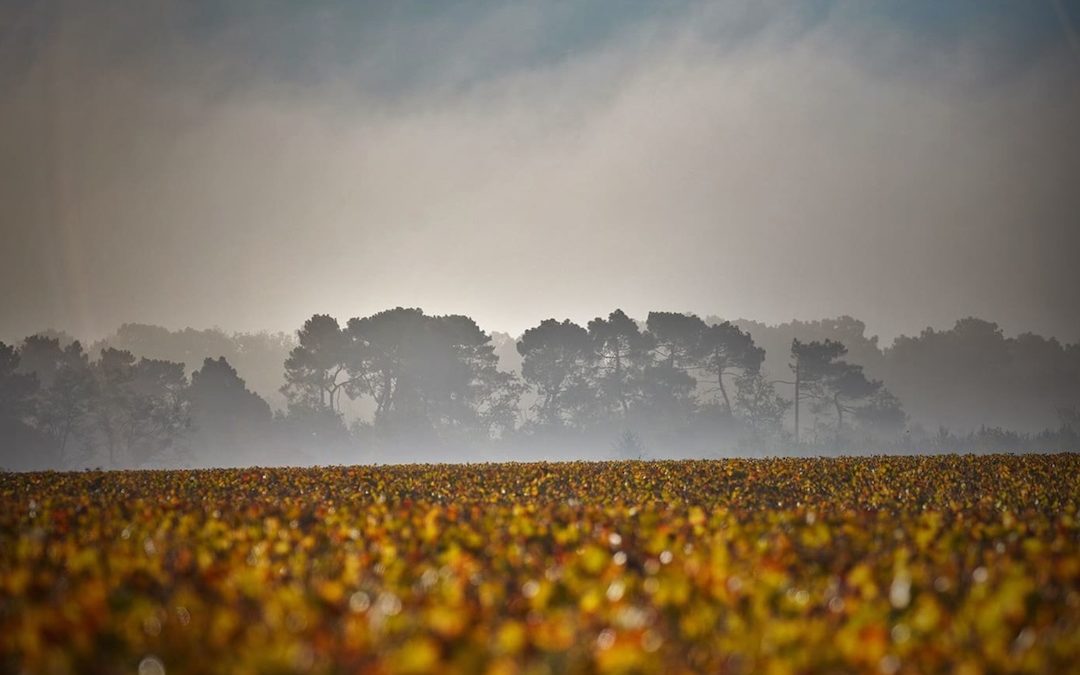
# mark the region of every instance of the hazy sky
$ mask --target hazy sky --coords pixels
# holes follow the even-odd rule
[[[1080,3],[1063,0],[852,2],[295,2],[6,0],[0,7],[0,335],[6,341],[48,326],[96,337],[126,320],[199,327],[293,329],[315,311],[346,318],[401,304],[472,315],[484,328],[517,332],[550,316],[584,320],[619,307],[638,317],[654,308],[770,321],[854,314],[887,339],[971,314],[998,321],[1010,333],[1025,329],[1080,340],[1080,143]]]

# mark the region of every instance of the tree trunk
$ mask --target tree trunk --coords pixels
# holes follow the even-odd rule
[[[555,408],[556,392],[550,391],[546,393],[544,402],[542,408],[546,424],[551,424],[556,417],[554,409]]]
[[[794,427],[794,431],[795,445],[798,446],[800,442],[800,364],[796,357],[795,370],[794,395],[794,414],[795,418]]]
[[[617,344],[614,354],[615,356],[615,376],[618,389],[618,397],[624,418],[628,417],[628,405],[626,400],[624,383],[622,382],[621,375],[622,370],[621,365],[621,352]]]
[[[69,413],[65,420],[63,431],[61,438],[59,450],[59,460],[62,467],[66,465],[65,461],[66,447],[73,424],[73,416]]]
[[[382,374],[382,386],[379,392],[376,413],[377,415],[385,413],[388,408],[389,401],[391,394],[391,384],[389,372],[384,370]]]
[[[838,393],[834,397],[834,404],[836,409],[837,415],[836,442],[839,442],[841,434],[842,426],[843,407],[840,402],[840,397]]]
[[[718,367],[718,386],[725,404],[726,410],[730,416],[733,412],[730,400],[723,382],[724,369]]]

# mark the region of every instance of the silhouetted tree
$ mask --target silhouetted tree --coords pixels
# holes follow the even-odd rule
[[[784,416],[791,403],[778,394],[773,383],[769,381],[759,372],[746,372],[740,376],[736,382],[736,393],[734,403],[734,411],[745,423],[754,438],[759,439],[769,435],[779,435]]]
[[[518,404],[524,385],[514,373],[498,370],[499,358],[495,352],[496,346],[489,335],[480,329],[470,317],[457,315],[436,318],[436,326],[448,339],[458,362],[464,365],[464,371],[452,370],[456,377],[448,389],[450,395],[442,400],[451,402],[452,409],[460,411],[446,418],[452,423],[466,429],[475,428],[484,436],[495,434],[504,435],[514,430],[518,415]]]
[[[1033,431],[1048,428],[1056,423],[1056,409],[1080,403],[1080,344],[1067,345],[1029,333],[1008,339],[997,324],[970,317],[960,320],[949,330],[926,329],[916,337],[900,336],[887,351],[883,376],[889,387],[902,399],[916,421],[927,426],[941,425],[964,431],[974,430],[984,425],[1002,425],[1015,429]]]
[[[117,455],[121,448],[128,429],[135,427],[133,411],[134,407],[133,394],[131,387],[135,357],[129,352],[106,348],[101,353],[99,360],[94,363],[95,387],[96,395],[92,404],[92,413],[98,438],[97,443],[106,450],[110,468],[117,466]]]
[[[867,335],[867,327],[863,321],[846,315],[838,317],[807,321],[795,320],[774,325],[743,319],[732,322],[744,331],[752,334],[756,344],[766,350],[766,357],[762,369],[769,379],[786,376],[790,346],[793,339],[797,339],[802,343],[831,341],[843,343],[848,350],[846,360],[863,366],[869,375],[882,378],[884,355],[877,336]],[[708,317],[707,321],[714,323],[720,320],[715,317]]]
[[[18,350],[19,358],[18,372],[35,375],[41,388],[46,389],[52,385],[54,379],[64,360],[63,352],[59,339],[39,334],[35,334],[24,339]]]
[[[95,381],[88,358],[78,340],[61,349],[57,340],[39,340],[32,342],[28,339],[24,344],[24,349],[31,345],[30,349],[35,355],[32,361],[37,363],[38,373],[46,372],[45,380],[50,384],[40,390],[35,412],[35,423],[39,430],[51,439],[58,464],[63,467],[68,460],[72,440],[85,439],[87,419],[96,395]]]
[[[666,363],[672,368],[687,370],[697,367],[704,355],[704,335],[709,326],[696,315],[671,312],[649,312],[646,323],[648,332],[654,340],[656,353],[658,360]]]
[[[189,425],[184,397],[185,380],[182,364],[142,358],[138,363],[130,352],[106,348],[93,366],[95,381],[95,395],[90,409],[97,443],[105,450],[110,466],[117,466],[122,462],[140,462],[151,458],[160,452],[171,449]]]
[[[187,371],[192,372],[202,367],[204,359],[224,356],[251,390],[257,393],[274,406],[287,404],[280,391],[283,384],[282,365],[297,342],[293,336],[279,332],[227,333],[219,328],[203,329],[187,328],[172,330],[150,324],[124,323],[112,334],[90,347],[89,353],[97,354],[106,347],[129,351],[135,356],[184,363]]]
[[[588,331],[567,319],[560,323],[553,319],[547,319],[537,326],[526,331],[516,346],[523,358],[522,378],[538,391],[539,399],[533,408],[538,423],[545,427],[584,426],[594,418],[597,401],[597,395],[591,383],[596,364],[596,357]]]
[[[800,418],[801,401],[808,399],[822,399],[825,395],[823,382],[835,372],[837,360],[847,352],[843,344],[829,340],[803,343],[796,339],[792,341],[790,352],[791,356],[790,368],[794,375],[794,391],[793,402],[795,414],[794,436],[796,445],[800,442],[801,423]]]
[[[203,463],[224,464],[239,464],[264,463],[274,454],[273,431],[273,414],[268,404],[256,393],[248,389],[244,381],[223,355],[215,359],[204,359],[202,367],[191,374],[191,383],[185,394],[191,419],[191,450]]]
[[[861,365],[849,363],[841,358],[846,354],[845,345],[832,341],[802,343],[795,339],[792,344],[792,369],[795,375],[796,439],[799,433],[798,414],[800,400],[811,399],[816,402],[818,411],[830,408],[836,415],[835,437],[840,440],[845,414],[857,413],[858,418],[869,426],[875,426],[879,431],[888,428],[899,430],[905,418],[898,399],[883,388],[882,381],[867,378]]]
[[[29,418],[33,411],[34,397],[38,386],[35,375],[19,372],[19,355],[13,346],[0,342],[0,467],[7,469],[23,468],[32,464],[30,455],[34,452],[32,433],[32,429],[28,424]]]
[[[339,413],[338,401],[348,382],[348,339],[335,319],[328,315],[313,315],[298,332],[298,344],[290,353],[285,362],[285,384],[281,390],[286,397],[290,407],[301,406],[312,409],[325,408],[335,414]]]
[[[414,380],[420,375],[415,366],[423,350],[424,333],[427,329],[423,312],[418,309],[395,308],[366,317],[349,319],[346,330],[346,338],[349,344],[347,367],[350,378],[347,393],[354,397],[364,395],[372,397],[376,406],[375,421],[387,426],[396,416],[407,417],[413,412],[407,408],[418,403]],[[412,369],[407,365],[410,360],[414,363]]]
[[[701,337],[700,356],[700,368],[712,377],[722,398],[725,412],[730,415],[732,411],[732,405],[724,380],[725,376],[758,373],[766,352],[761,348],[756,346],[751,336],[728,321],[706,327]]]
[[[871,380],[866,377],[861,366],[843,362],[835,363],[832,372],[820,382],[836,414],[836,437],[838,441],[843,429],[844,413],[852,413],[860,409],[854,404],[861,402],[878,393],[882,388],[882,382],[878,380]]]
[[[268,404],[257,394],[247,389],[246,384],[224,357],[214,359],[208,358],[204,360],[202,368],[192,373],[191,383],[186,392],[193,430],[201,450],[229,450],[234,453],[244,451],[265,438],[272,422],[272,412]],[[214,463],[232,463],[236,458],[218,456]]]
[[[245,446],[309,451],[308,460],[346,457],[317,451],[331,443],[340,452],[360,437],[347,435],[345,414],[355,418],[356,434],[414,432],[441,439],[473,439],[505,435],[515,427],[524,385],[508,370],[519,369],[529,390],[530,427],[572,427],[609,440],[613,421],[635,434],[676,433],[670,438],[717,440],[710,422],[732,420],[757,438],[780,431],[785,409],[794,403],[797,441],[807,401],[829,432],[856,427],[875,437],[894,437],[905,428],[912,412],[912,446],[975,450],[1012,447],[1075,448],[1076,424],[1058,421],[1057,409],[1076,410],[1080,402],[1080,346],[1028,333],[1007,338],[996,324],[968,317],[946,331],[927,329],[882,351],[861,322],[850,317],[767,326],[743,320],[710,325],[693,314],[653,311],[642,326],[618,310],[583,327],[548,319],[515,341],[503,334],[495,341],[466,316],[428,316],[418,309],[396,309],[351,321],[344,330],[328,315],[314,315],[294,338],[275,333],[240,334],[128,324],[106,339],[99,360],[91,361],[79,343],[60,333],[37,334],[8,349],[0,394],[0,424],[5,430],[5,467],[67,466],[80,446],[100,453],[112,467],[145,461],[156,453],[180,448],[191,414],[200,447],[223,447],[223,439],[243,437]],[[284,367],[289,414],[273,417],[239,364],[246,363],[275,390]],[[788,341],[796,394],[790,405],[776,393],[777,357],[762,361],[767,347]],[[934,441],[920,424],[940,421],[960,430]],[[199,367],[186,389],[182,362]]]
[[[20,356],[14,347],[0,342],[0,422],[11,424],[17,422],[22,423],[32,412],[34,395],[38,387],[38,383],[34,374],[19,373]]]
[[[163,450],[170,450],[173,445],[190,427],[190,418],[186,396],[187,381],[183,364],[162,360],[141,358],[135,365],[132,387],[136,404],[137,420],[141,426],[139,444],[147,457]]]
[[[693,374],[700,365],[702,354],[702,339],[707,326],[697,315],[671,312],[649,312],[646,323],[648,334],[651,338],[654,358],[643,374],[642,391],[645,411],[658,420],[685,421],[697,410],[693,394],[699,384]]]
[[[689,421],[696,410],[696,403],[693,395],[698,381],[685,369],[673,365],[666,359],[647,366],[643,371],[640,384],[642,401],[641,414],[648,423],[655,425],[673,424],[677,425]]]
[[[588,323],[588,332],[597,361],[595,380],[602,404],[608,411],[617,410],[624,419],[629,416],[632,405],[641,399],[643,373],[651,361],[652,337],[641,332],[637,324],[622,311],[617,309],[609,314],[607,319],[597,317]]]
[[[347,370],[350,378],[347,390],[349,397],[370,396],[376,404],[374,426],[385,431],[427,431],[441,436],[489,437],[513,428],[520,388],[513,374],[499,371],[491,339],[469,317],[454,315],[437,317],[425,315],[421,310],[401,307],[368,317],[350,319],[345,332],[348,342]]]

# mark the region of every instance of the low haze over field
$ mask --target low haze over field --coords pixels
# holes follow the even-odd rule
[[[633,317],[662,308],[771,322],[854,314],[885,339],[973,314],[997,321],[1011,335],[1028,329],[1072,342],[1079,338],[1080,214],[1080,50],[1077,2],[889,2],[361,3],[100,2],[15,0],[0,7],[0,338],[10,342],[48,326],[96,340],[126,322],[292,331],[315,310],[356,317],[397,305],[471,314],[484,328],[518,334],[544,316],[568,316],[581,323],[620,306]]]

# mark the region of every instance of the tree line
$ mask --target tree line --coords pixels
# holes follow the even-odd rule
[[[173,348],[184,361],[136,356],[133,350],[100,344],[93,357],[77,342],[55,334],[33,335],[14,347],[0,343],[0,429],[5,450],[0,465],[15,469],[28,463],[47,466],[300,463],[395,458],[395,448],[433,448],[431,459],[455,460],[453,453],[481,447],[509,449],[520,443],[581,444],[632,457],[667,447],[702,455],[734,447],[751,452],[832,451],[875,448],[910,449],[910,421],[900,398],[869,372],[883,365],[863,356],[869,367],[851,360],[847,344],[823,335],[765,349],[744,324],[676,312],[651,312],[640,322],[617,310],[584,324],[546,319],[512,342],[516,362],[510,363],[503,345],[463,315],[436,316],[401,307],[341,322],[326,314],[313,315],[292,337],[244,338],[266,354],[284,355],[278,412],[249,386],[225,356],[207,357],[186,377],[192,351]],[[1021,443],[1026,439],[993,429],[965,437],[940,429],[937,434],[921,434],[923,446],[957,449],[987,440]],[[134,346],[160,343],[162,329],[130,325],[117,333]],[[847,323],[857,353],[868,352],[857,323]],[[226,346],[220,334],[193,331],[188,336]],[[1061,409],[1062,432],[1072,433],[1071,409]],[[919,353],[908,339],[897,342],[901,354]],[[232,349],[230,358],[252,358],[250,350]],[[1039,442],[1071,442],[1060,435]],[[932,330],[917,339],[938,341]]]

